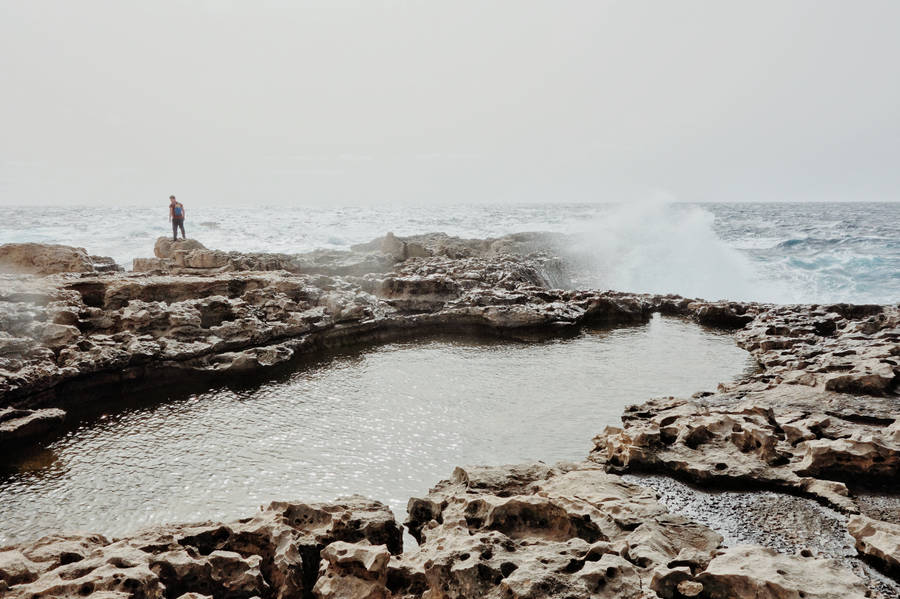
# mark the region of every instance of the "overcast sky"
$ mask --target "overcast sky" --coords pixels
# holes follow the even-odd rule
[[[0,0],[0,204],[154,204],[174,193],[187,204],[342,204],[613,201],[660,195],[684,201],[899,200],[900,191],[900,1],[830,1],[532,1],[360,2]]]

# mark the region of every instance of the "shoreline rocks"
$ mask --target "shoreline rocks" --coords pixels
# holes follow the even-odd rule
[[[26,410],[10,408],[0,408],[0,447],[14,443],[18,443],[31,438],[39,437],[59,427],[65,419],[66,414],[62,409],[54,408],[35,410]]]
[[[62,273],[94,273],[117,272],[124,270],[109,257],[88,255],[86,249],[62,245],[31,243],[10,243],[0,245],[0,273],[24,275],[48,275]]]
[[[549,465],[540,463],[493,467],[459,468],[422,498],[410,499],[408,525],[420,544],[403,549],[400,526],[385,505],[357,496],[316,504],[274,502],[254,516],[229,523],[176,524],[149,528],[118,540],[95,535],[57,535],[0,549],[0,589],[6,597],[182,597],[187,593],[218,597],[412,598],[416,597],[497,598],[565,597],[570,598],[744,598],[775,597],[861,598],[867,596],[864,582],[834,560],[803,553],[792,557],[759,546],[722,547],[722,537],[707,527],[668,512],[652,491],[625,481],[590,462]]]
[[[200,523],[151,528],[124,539],[108,539],[99,535],[74,535],[45,537],[34,542],[0,549],[0,592],[9,599],[32,597],[178,597],[188,593],[219,597],[311,597],[322,550],[336,542],[371,544],[398,553],[401,546],[401,531],[387,507],[377,502],[355,496],[328,504],[272,503],[255,516],[231,523]]]
[[[337,262],[321,253],[291,257],[291,264],[314,263],[315,274],[291,272],[280,256],[242,256],[235,259],[251,265],[269,261],[275,269],[220,271],[216,268],[202,269],[203,274],[153,274],[149,273],[75,274],[10,278],[0,294],[0,405],[34,409],[78,401],[89,391],[127,381],[131,386],[153,379],[221,376],[270,367],[319,348],[438,333],[519,336],[537,333],[551,335],[585,324],[643,323],[661,302],[673,302],[670,298],[602,292],[584,292],[549,289],[540,270],[544,259],[505,254],[484,258],[493,248],[460,239],[452,243],[444,236],[431,236],[419,245],[432,256],[397,262],[387,254],[346,252]],[[192,244],[163,239],[156,249],[161,256],[177,256],[209,251]],[[363,275],[325,274],[350,268],[366,271]],[[440,256],[439,250],[466,257]],[[195,250],[174,249],[186,243]]]
[[[67,404],[87,401],[110,386],[219,378],[264,370],[325,348],[433,334],[486,334],[516,338],[565,334],[580,327],[643,323],[656,311],[733,331],[737,343],[753,354],[760,367],[740,381],[692,398],[660,398],[626,409],[620,426],[601,432],[586,463],[462,468],[424,497],[410,499],[408,528],[421,546],[401,555],[399,526],[384,506],[358,497],[331,504],[272,504],[260,516],[230,524],[176,525],[114,541],[95,536],[57,537],[0,549],[0,582],[12,596],[96,596],[349,597],[659,597],[864,596],[865,585],[836,563],[806,554],[788,558],[759,547],[721,547],[721,538],[709,528],[668,512],[651,491],[620,479],[618,473],[647,472],[687,479],[706,486],[772,489],[810,496],[845,513],[859,552],[896,575],[900,515],[885,511],[876,520],[863,515],[853,492],[866,484],[900,494],[900,308],[896,306],[809,305],[787,306],[555,288],[566,268],[544,250],[561,242],[557,235],[521,234],[493,240],[462,240],[438,234],[401,238],[390,235],[345,252],[323,251],[297,255],[247,254],[209,250],[197,242],[158,240],[155,255],[127,273],[86,270],[85,251],[65,252],[53,263],[54,249],[30,249],[50,276],[0,274],[0,443],[25,444],[60,425]]]

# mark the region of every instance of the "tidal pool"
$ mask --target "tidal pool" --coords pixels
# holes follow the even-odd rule
[[[139,400],[123,395],[107,413],[86,413],[46,449],[19,456],[0,473],[0,545],[56,532],[87,531],[117,536],[147,525],[166,522],[233,519],[251,514],[260,505],[276,499],[318,501],[356,492],[385,502],[402,519],[409,496],[420,496],[459,465],[584,459],[591,448],[591,439],[607,425],[618,425],[623,407],[661,395],[688,395],[740,376],[754,366],[749,354],[737,347],[730,336],[685,321],[658,317],[641,326],[585,331],[575,337],[530,343],[439,339],[387,345],[299,364],[294,370],[262,382],[213,387],[198,393],[168,389]]]

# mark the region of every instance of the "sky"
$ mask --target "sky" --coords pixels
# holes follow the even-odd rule
[[[0,205],[151,205],[175,194],[188,205],[365,205],[450,203],[607,202],[659,197],[688,201],[900,201],[900,1],[888,0],[621,1],[271,1],[0,0]]]

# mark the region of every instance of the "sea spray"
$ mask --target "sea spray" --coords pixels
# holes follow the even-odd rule
[[[717,235],[713,227],[715,216],[701,207],[658,201],[645,201],[612,206],[609,211],[581,224],[573,237],[568,258],[574,261],[582,275],[577,282],[582,287],[588,286],[635,292],[671,293],[708,299],[731,299],[773,301],[783,294],[770,282],[765,281],[746,255],[729,245]]]

